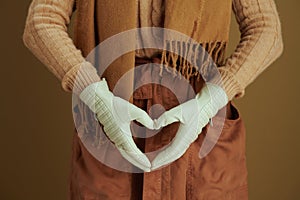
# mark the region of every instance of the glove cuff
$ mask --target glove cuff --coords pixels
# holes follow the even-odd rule
[[[110,105],[113,95],[109,90],[107,83],[104,77],[100,82],[93,83],[91,84],[82,91],[79,96],[82,101],[96,114],[96,117],[101,124],[105,125],[104,127],[104,131],[110,135],[110,140],[117,144],[121,138],[119,140],[119,134],[120,130],[119,126],[115,123],[115,119],[113,119],[113,116],[110,110],[107,106],[109,103]]]
[[[219,85],[207,82],[204,87],[206,87],[207,90],[209,95],[210,95],[211,102],[211,106],[214,107],[219,110],[221,108],[225,106],[228,102],[228,97],[225,90],[221,87]]]
[[[204,115],[202,120],[211,118],[216,115],[217,112],[228,103],[228,98],[226,92],[219,86],[215,84],[209,83],[205,83],[204,87],[201,90],[196,96],[196,98],[198,101],[199,105],[203,110],[206,116],[205,117]]]

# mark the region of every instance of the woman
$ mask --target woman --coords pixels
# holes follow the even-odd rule
[[[83,102],[95,113],[109,139],[115,144],[122,156],[135,166],[141,169],[146,173],[128,173],[111,168],[100,162],[91,155],[78,136],[76,129],[74,136],[72,166],[70,178],[70,199],[190,199],[248,199],[247,174],[245,152],[245,131],[243,121],[237,109],[232,103],[231,99],[244,97],[245,88],[277,58],[281,55],[283,49],[279,17],[273,0],[199,0],[192,0],[187,3],[181,0],[125,1],[116,0],[99,1],[69,0],[33,0],[30,6],[23,37],[25,45],[41,60],[62,83],[64,90],[78,94]],[[178,31],[196,40],[206,50],[218,67],[222,81],[223,87],[217,87],[203,82],[195,67],[187,64],[186,59],[169,52],[146,49],[137,50],[123,55],[112,63],[102,76],[106,78],[101,80],[94,65],[84,59],[99,44],[115,34],[134,28],[147,26],[162,27]],[[172,66],[176,75],[180,74],[190,81],[190,85],[198,95],[192,102],[201,108],[190,115],[205,116],[199,121],[200,127],[193,132],[189,129],[194,121],[189,114],[183,117],[178,115],[178,109],[188,110],[191,106],[179,103],[175,95],[167,88],[157,84],[147,84],[135,90],[130,101],[120,100],[119,104],[121,109],[129,105],[132,118],[125,124],[127,129],[131,120],[136,120],[150,129],[162,128],[159,133],[151,137],[133,139],[127,136],[119,128],[123,125],[113,117],[111,103],[117,98],[111,92],[119,79],[134,66],[151,62]],[[215,115],[224,107],[227,111],[223,130],[216,144],[210,153],[202,159],[198,159],[198,153],[206,135],[210,137],[215,136],[207,134],[208,127],[215,131],[222,120]],[[241,32],[241,39],[235,50],[228,58],[224,58],[229,32],[231,9],[233,10]],[[175,148],[168,148],[151,161],[143,154],[159,149],[170,143],[173,138],[177,138],[178,144]],[[167,111],[155,122],[147,114],[152,106],[161,104]],[[77,10],[74,43],[66,32],[72,12]],[[210,105],[204,104],[209,86],[216,96]],[[142,77],[153,73],[154,68],[146,68],[134,77]],[[162,75],[161,80],[166,79],[164,74],[168,73],[166,68],[162,67],[154,73]],[[133,83],[129,81],[123,88],[131,88]],[[197,112],[206,107],[211,113]],[[209,127],[209,120],[213,120],[213,126]],[[91,101],[97,95],[97,102]],[[103,105],[97,107],[97,103]],[[116,137],[122,138],[116,141]]]

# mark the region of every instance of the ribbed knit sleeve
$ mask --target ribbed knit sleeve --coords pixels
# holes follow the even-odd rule
[[[64,90],[70,92],[72,91],[78,94],[88,85],[92,83],[100,80],[96,70],[89,61],[87,63],[80,50],[76,48],[72,40],[67,32],[67,28],[70,22],[70,18],[73,12],[74,0],[33,0],[30,5],[29,8],[23,35],[23,40],[25,45],[60,81]]]
[[[222,82],[229,99],[244,97],[246,87],[274,61],[282,54],[283,48],[281,25],[275,3],[273,0],[233,0],[232,8],[239,26],[239,29],[241,33],[241,39],[235,50],[226,60],[224,66],[219,67],[220,73],[222,78]]]

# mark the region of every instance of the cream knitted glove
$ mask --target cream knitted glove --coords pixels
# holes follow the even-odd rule
[[[151,164],[146,155],[141,152],[136,145],[133,140],[130,128],[130,121],[136,120],[142,124],[149,129],[153,129],[153,121],[146,112],[127,101],[119,97],[114,96],[114,95],[111,91],[110,93],[105,77],[99,82],[93,83],[84,89],[79,96],[82,101],[95,113],[97,118],[104,128],[105,133],[114,144],[124,158],[126,159],[134,165],[147,172],[151,171],[150,170]]]
[[[174,122],[180,121],[180,125],[176,135],[169,146],[157,155],[152,162],[151,170],[154,170],[162,166],[170,163],[176,160],[182,156],[188,148],[192,142],[196,140],[202,129],[209,121],[211,118],[217,114],[218,110],[225,106],[228,102],[228,98],[224,90],[219,86],[215,84],[210,83],[206,83],[200,92],[196,96],[195,98],[190,100],[171,109],[162,114],[155,122],[155,126],[159,127],[163,127]]]

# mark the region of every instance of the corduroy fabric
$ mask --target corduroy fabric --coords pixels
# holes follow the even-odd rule
[[[73,138],[73,146],[72,169],[70,176],[70,200],[112,200],[116,199],[125,200],[197,200],[248,200],[247,170],[246,163],[245,144],[246,134],[243,120],[240,113],[235,105],[231,101],[223,108],[227,110],[224,125],[222,120],[219,116],[213,117],[214,127],[205,126],[198,138],[193,142],[183,156],[169,165],[149,173],[133,173],[123,172],[112,168],[97,160],[91,155],[83,142],[77,134],[81,135],[76,129]],[[177,97],[167,88],[161,85],[155,84],[147,84],[137,89],[133,95],[133,103],[151,115],[155,115],[151,109],[153,105],[160,105],[168,110],[179,104]],[[171,142],[175,135],[179,127],[179,123],[174,123],[165,127],[158,133],[150,137],[151,131],[146,130],[143,137],[134,137],[137,146],[144,152],[151,152],[162,148]],[[212,142],[217,136],[221,126],[223,126],[221,134],[214,148],[207,156],[202,159],[199,158],[199,150],[203,143],[205,137]],[[180,82],[166,77],[152,77],[151,74],[159,74],[159,67],[154,68],[144,68],[140,71],[145,79],[154,79],[159,78],[163,82],[169,81],[176,86],[180,86]],[[197,92],[202,89],[204,82],[193,77],[191,80],[192,89]],[[136,66],[149,62],[159,63],[160,61],[137,59]],[[94,143],[105,146],[105,140],[101,137],[96,137],[100,139]],[[181,91],[180,96],[187,97],[190,90],[186,89]],[[79,112],[75,117],[82,119]],[[117,154],[114,159],[120,159]],[[207,131],[209,127],[210,132]]]

